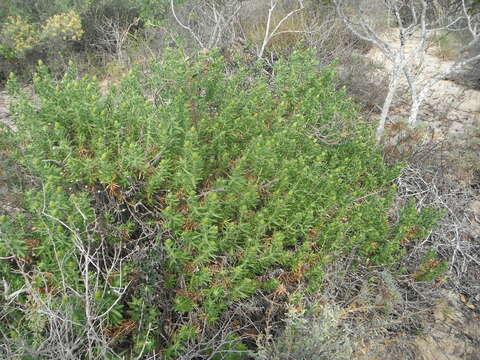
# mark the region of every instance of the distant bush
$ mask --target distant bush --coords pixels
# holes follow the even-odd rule
[[[321,70],[310,54],[295,52],[288,61],[280,60],[274,65],[273,78],[258,69],[239,69],[227,76],[223,59],[214,52],[190,59],[174,51],[152,66],[146,78],[134,69],[104,96],[95,79],[79,77],[72,68],[60,82],[55,81],[43,65],[34,79],[34,96],[30,101],[13,78],[8,86],[18,99],[12,109],[19,129],[15,135],[18,160],[28,169],[37,186],[25,192],[23,216],[1,220],[0,275],[5,281],[5,301],[0,328],[11,353],[64,356],[73,352],[78,359],[96,355],[119,359],[153,352],[167,359],[200,359],[218,353],[216,358],[241,359],[252,346],[250,324],[256,323],[260,331],[264,323],[232,309],[256,300],[263,318],[262,296],[273,296],[280,307],[297,303],[304,295],[322,288],[324,267],[345,255],[352,256],[353,264],[392,264],[402,253],[402,244],[426,234],[437,217],[432,209],[417,211],[413,205],[402,210],[399,223],[390,223],[388,215],[396,191],[392,184],[400,169],[384,163],[381,152],[374,146],[370,127],[359,118],[345,93],[334,89],[335,72],[330,66]]]
[[[117,46],[119,34],[126,30],[128,35],[142,29],[149,24],[158,24],[164,22],[168,14],[170,0],[101,0],[97,1],[85,0],[38,0],[34,2],[22,0],[4,0],[0,5],[0,80],[5,79],[12,71],[29,78],[34,71],[36,61],[41,60],[48,64],[51,70],[61,74],[66,70],[66,64],[71,60],[89,62],[95,65],[104,65],[101,60],[107,55],[115,51]],[[176,5],[183,0],[175,0]]]
[[[465,86],[469,88],[476,89],[480,90],[480,59],[471,63],[464,69],[457,74],[453,76],[455,80],[459,82]],[[467,53],[470,56],[476,54],[480,54],[480,43],[477,42]]]
[[[0,33],[1,44],[0,45],[0,55],[10,60],[24,56],[28,51],[33,49],[38,43],[38,31],[33,25],[28,23],[21,16],[11,16],[6,18]]]
[[[437,48],[437,56],[447,60],[455,61],[462,58],[470,58],[480,53],[480,45],[479,41],[472,43],[471,34],[466,31],[436,33],[432,38],[433,43]],[[469,63],[461,69],[454,73],[449,75],[448,78],[468,88],[476,89],[480,89],[480,59]]]
[[[8,17],[0,33],[2,43],[0,55],[9,59],[22,58],[27,56],[28,52],[38,47],[42,47],[51,46],[51,42],[59,43],[71,40],[80,40],[84,32],[81,25],[81,21],[79,15],[72,10],[67,13],[59,13],[49,18],[42,24],[35,24],[29,23],[23,18],[19,16],[14,16]]]
[[[82,26],[81,13],[84,7],[79,5],[84,2],[78,2],[79,6],[68,5],[66,1],[50,2],[36,1],[34,5],[30,2],[7,0],[3,10],[0,28],[0,78],[6,78],[12,70],[28,77],[34,70],[36,62],[40,59],[49,63],[68,62],[75,52],[73,46],[80,44],[85,31]],[[59,71],[65,70],[64,65]]]

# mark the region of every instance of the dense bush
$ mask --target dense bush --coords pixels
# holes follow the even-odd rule
[[[217,358],[240,359],[252,345],[248,319],[231,310],[254,299],[272,295],[279,306],[300,304],[303,295],[322,289],[324,267],[342,256],[351,255],[354,264],[390,265],[402,254],[402,244],[425,235],[437,216],[429,208],[418,213],[413,203],[402,209],[399,223],[391,223],[388,214],[396,191],[391,183],[400,169],[386,164],[372,140],[370,127],[357,116],[353,105],[344,92],[335,90],[333,68],[320,70],[310,54],[295,52],[289,61],[277,61],[271,77],[260,69],[238,69],[227,77],[223,59],[213,52],[191,60],[174,51],[152,66],[146,77],[134,69],[119,84],[103,96],[95,79],[77,76],[73,68],[58,83],[42,65],[34,81],[33,97],[21,92],[13,77],[8,86],[18,99],[13,108],[19,131],[14,135],[16,155],[37,183],[24,195],[24,213],[14,219],[2,218],[0,252],[0,275],[5,281],[5,296],[0,329],[11,355],[36,357],[69,356],[76,358],[115,358],[157,353],[168,359],[202,358],[218,351]]]

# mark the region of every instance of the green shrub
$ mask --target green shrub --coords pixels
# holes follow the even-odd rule
[[[147,77],[133,69],[119,85],[103,96],[95,79],[77,76],[73,68],[57,83],[43,65],[34,79],[34,97],[30,101],[13,78],[8,87],[18,97],[13,109],[19,130],[15,135],[18,157],[40,186],[25,193],[25,215],[2,226],[1,257],[17,256],[28,264],[39,288],[47,285],[59,290],[48,295],[52,302],[65,298],[65,282],[71,290],[65,300],[75,311],[74,335],[80,338],[85,335],[83,325],[103,327],[103,334],[119,334],[119,329],[132,328],[122,340],[108,343],[123,354],[139,354],[148,335],[148,351],[161,350],[165,359],[177,358],[214,330],[232,305],[253,298],[261,291],[271,293],[281,290],[288,295],[277,301],[287,304],[322,287],[324,266],[347,254],[355,254],[353,263],[392,264],[401,254],[404,239],[423,236],[437,217],[427,209],[418,213],[413,205],[407,208],[399,224],[389,224],[388,214],[396,191],[391,182],[398,174],[400,168],[387,166],[372,139],[370,127],[359,118],[346,94],[335,90],[333,68],[320,70],[312,55],[296,51],[289,61],[278,61],[271,77],[256,69],[239,69],[227,76],[223,59],[214,52],[192,60],[174,51],[152,66]],[[33,327],[25,324],[23,312],[11,310],[1,328],[6,332],[15,329],[15,337],[35,332],[32,342],[49,335],[46,316]],[[14,271],[16,264],[2,261],[1,276],[8,281],[12,292],[21,289],[25,279]],[[88,297],[89,311],[110,309],[108,316],[92,324],[87,322],[84,296]],[[125,261],[109,276],[95,278],[95,273],[106,273],[114,253],[125,255]],[[87,254],[99,254],[102,248],[107,257],[86,273],[83,266]],[[87,287],[90,276],[101,289],[114,289],[93,294]],[[119,302],[113,290],[129,282],[129,289]],[[214,349],[213,345],[202,350],[203,356]],[[19,297],[17,306],[26,306]]]
[[[82,28],[79,15],[72,11],[66,13],[60,13],[48,18],[42,25],[28,23],[25,19],[19,16],[12,16],[7,18],[5,23],[0,32],[0,37],[2,40],[2,45],[0,48],[0,55],[10,60],[25,58],[33,49],[41,47],[52,47],[51,42],[56,43],[58,49],[58,45],[71,40],[80,40],[84,32]]]
[[[448,268],[448,262],[440,260],[437,253],[431,248],[425,255],[422,262],[416,271],[413,275],[416,280],[423,281],[431,281],[439,278],[443,276],[447,272]]]
[[[57,12],[50,15],[46,8],[40,15],[12,7],[6,12],[10,16],[3,16],[4,20],[0,26],[0,78],[6,78],[9,72],[14,71],[27,77],[33,73],[37,60],[43,60],[49,63],[52,69],[54,64],[60,68],[57,72],[63,72],[66,66],[63,64],[77,52],[74,48],[83,42],[82,38],[85,32],[82,26],[82,22],[80,13],[81,7],[57,6]],[[37,7],[43,2],[39,1]],[[61,10],[67,8],[66,12]]]

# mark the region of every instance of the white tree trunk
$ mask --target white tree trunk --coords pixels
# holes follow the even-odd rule
[[[434,84],[431,85],[426,87],[422,89],[418,95],[419,96],[412,97],[412,102],[411,106],[409,119],[408,121],[409,125],[413,125],[417,122],[420,109],[421,106],[425,100],[433,85]]]
[[[397,91],[399,83],[400,78],[401,64],[395,64],[393,72],[390,79],[389,87],[388,92],[383,105],[380,120],[376,132],[376,141],[378,145],[381,142],[384,134],[386,121],[388,117],[392,103]]]

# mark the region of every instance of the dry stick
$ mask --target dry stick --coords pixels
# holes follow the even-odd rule
[[[170,5],[172,13],[176,21],[183,29],[187,30],[202,49],[210,49],[218,46],[226,30],[236,18],[243,5],[241,3],[236,5],[231,15],[227,17],[219,11],[214,3],[211,5],[204,5],[211,10],[213,15],[208,15],[207,12],[202,10],[202,16],[213,22],[212,28],[213,28],[209,36],[209,40],[206,42],[202,41],[201,37],[190,27],[184,24],[178,17],[173,4],[173,0],[171,0]],[[235,33],[233,26],[231,32]],[[233,0],[232,3],[236,3]]]
[[[170,5],[172,13],[177,23],[183,28],[188,31],[197,42],[201,48],[204,48],[204,44],[203,43],[200,39],[190,27],[183,24],[178,18],[176,14],[173,2],[173,0],[170,0]]]
[[[267,22],[264,37],[261,48],[257,54],[258,58],[262,58],[264,53],[267,46],[278,31],[278,30],[283,24],[286,21],[292,16],[297,13],[304,9],[304,5],[302,0],[298,0],[299,4],[299,8],[293,10],[283,17],[278,23],[275,27],[271,33],[270,30],[272,20],[272,16],[275,9],[278,4],[278,1],[271,0],[270,3],[270,9],[269,7]],[[281,33],[292,32],[294,31],[284,31]]]
[[[215,25],[213,33],[211,36],[208,48],[212,48],[218,45],[222,37],[222,33],[223,33],[225,28],[231,24],[238,14],[242,7],[242,4],[239,4],[236,8],[233,13],[229,18],[225,20],[224,16],[216,10],[215,4],[213,4],[212,9],[214,16],[214,21]],[[223,22],[223,27],[222,25]]]
[[[466,273],[468,265],[473,263],[478,266],[480,261],[476,256],[479,252],[475,252],[475,245],[466,239],[462,240],[468,230],[465,227],[465,221],[469,222],[468,215],[462,215],[464,205],[452,203],[452,201],[458,201],[458,196],[473,196],[463,191],[452,190],[446,194],[436,186],[435,182],[425,180],[420,170],[409,166],[403,170],[403,173],[398,180],[399,189],[404,189],[408,191],[402,195],[406,198],[417,197],[419,193],[423,196],[419,204],[424,202],[424,206],[433,206],[446,209],[448,215],[437,230],[433,230],[427,238],[420,244],[415,247],[421,250],[427,242],[432,241],[431,236],[438,238],[443,241],[439,243],[437,238],[437,247],[443,247],[446,251],[451,253],[450,258],[450,271],[456,271],[458,276]],[[430,201],[427,197],[433,197]],[[457,204],[457,208],[453,207]]]
[[[95,330],[96,323],[97,323],[110,313],[123,297],[131,283],[126,284],[121,291],[115,291],[117,297],[107,310],[100,314],[94,314],[92,308],[91,299],[91,295],[94,291],[91,289],[90,282],[89,269],[90,265],[94,266],[97,270],[97,275],[101,272],[99,266],[92,258],[91,254],[90,243],[85,247],[78,231],[70,226],[60,219],[47,213],[46,208],[46,193],[43,187],[43,203],[42,214],[47,217],[57,222],[70,231],[74,236],[74,243],[80,254],[84,259],[84,264],[81,270],[83,274],[83,279],[85,286],[84,297],[87,326],[86,333],[88,345],[87,352],[89,359],[94,359],[93,351],[94,343],[100,340]],[[43,306],[46,310],[46,314],[50,317],[53,315],[63,322],[68,322],[80,326],[80,324],[72,322],[71,320],[60,318],[52,312],[48,305],[43,302],[36,294],[29,280],[27,283],[29,291]],[[107,276],[124,260],[119,257],[119,253],[117,252],[108,272]],[[85,229],[88,229],[88,219],[74,201],[74,206],[81,216],[83,220]],[[99,281],[98,276],[94,288],[98,288]],[[24,278],[28,280],[25,273]],[[88,239],[91,240],[90,234]]]

